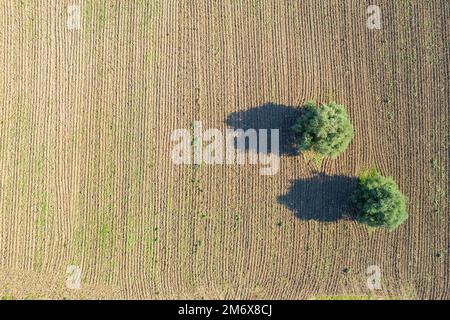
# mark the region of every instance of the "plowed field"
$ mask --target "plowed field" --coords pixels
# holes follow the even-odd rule
[[[0,296],[7,298],[137,298],[142,299],[209,298],[303,299],[337,295],[391,297],[411,299],[450,299],[449,158],[449,74],[450,2],[445,0],[376,1],[382,12],[382,28],[371,30],[366,27],[368,1],[353,0],[263,1],[250,0],[56,1],[0,1]],[[171,159],[173,129],[189,128],[194,121],[201,121],[204,128],[285,128],[291,124],[299,107],[308,100],[333,101],[346,105],[356,134],[349,148],[335,160],[325,159],[319,170],[307,157],[282,150],[278,175],[260,176],[259,165],[175,165]],[[353,219],[348,199],[360,170],[375,165],[383,175],[392,176],[408,199],[409,220],[395,231],[371,231]],[[371,292],[367,287],[367,268],[372,265],[380,266],[383,289]],[[78,265],[81,271],[81,290],[66,288],[67,266]],[[67,5],[81,5],[81,29],[67,28]]]

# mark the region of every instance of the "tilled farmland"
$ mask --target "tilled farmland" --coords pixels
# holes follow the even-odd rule
[[[450,2],[443,0],[376,1],[382,13],[381,29],[371,29],[366,26],[368,1],[310,0],[306,1],[244,0],[223,1],[151,0],[121,1],[105,0],[25,0],[0,2],[0,296],[4,298],[237,299],[309,299],[338,296],[413,299],[450,299],[449,141]],[[261,164],[179,165],[172,163],[172,134],[177,128],[191,130],[200,121],[204,129],[281,129],[279,172],[273,175],[261,175]],[[307,154],[294,152],[284,143],[301,106],[310,100],[321,102],[336,101],[345,105],[354,128],[354,137],[348,149],[336,159],[324,159],[319,167]],[[355,213],[349,200],[361,170],[371,167],[395,179],[408,200],[409,219],[395,231],[373,230],[355,220]],[[378,266],[381,273],[381,289],[368,289],[369,266]],[[80,5],[80,28],[68,28],[68,5]],[[67,280],[73,270],[80,278],[80,287],[71,287]]]

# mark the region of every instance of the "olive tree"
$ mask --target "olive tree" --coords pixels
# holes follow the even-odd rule
[[[309,102],[302,108],[300,116],[292,128],[296,135],[298,148],[302,151],[311,151],[321,158],[328,157],[335,158],[347,148],[353,137],[353,127],[348,117],[348,115],[344,107],[334,102],[317,106],[313,103]]]
[[[406,208],[406,198],[400,191],[395,181],[391,178],[382,176],[377,170],[373,169],[360,175],[358,183],[353,198],[358,214],[358,221],[366,224],[371,227],[379,227],[391,230],[395,229],[406,220],[408,216]]]

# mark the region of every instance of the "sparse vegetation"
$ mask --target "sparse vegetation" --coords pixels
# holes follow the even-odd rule
[[[348,115],[344,107],[333,102],[317,106],[313,103],[309,102],[302,108],[302,114],[292,128],[298,136],[298,148],[302,151],[311,151],[321,158],[328,157],[335,158],[347,148],[353,137],[353,127],[348,117]]]
[[[406,198],[399,190],[394,180],[390,178],[383,177],[377,170],[373,169],[361,174],[355,194],[353,199],[358,211],[358,220],[366,224],[371,227],[379,227],[391,230],[395,229],[407,219],[408,215],[406,209]]]
[[[234,224],[233,228],[235,231],[238,227],[241,220],[241,218],[240,214],[236,213],[238,214],[235,214],[234,219]]]
[[[193,248],[193,254],[196,254],[197,253],[200,246],[202,245],[202,241],[200,240],[198,240],[194,243]]]
[[[347,267],[343,269],[343,272],[346,274],[350,274],[352,271],[353,270],[349,267]]]
[[[437,168],[438,167],[438,163],[437,159],[432,159],[430,162],[433,169]]]
[[[15,300],[15,298],[10,294],[6,294],[2,296],[1,299],[2,300]]]

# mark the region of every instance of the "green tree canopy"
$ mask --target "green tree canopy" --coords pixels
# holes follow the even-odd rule
[[[322,157],[328,157],[335,158],[347,148],[353,137],[353,127],[348,117],[348,115],[344,107],[333,102],[328,104],[322,104],[318,106],[309,101],[302,109],[302,113],[295,124],[292,129],[296,132],[297,138],[298,148],[303,151],[311,151]]]
[[[354,200],[358,213],[358,220],[372,227],[381,227],[390,230],[394,230],[407,219],[408,215],[406,209],[406,198],[399,190],[394,180],[390,178],[382,176],[377,170],[374,169],[361,174],[354,196]]]

